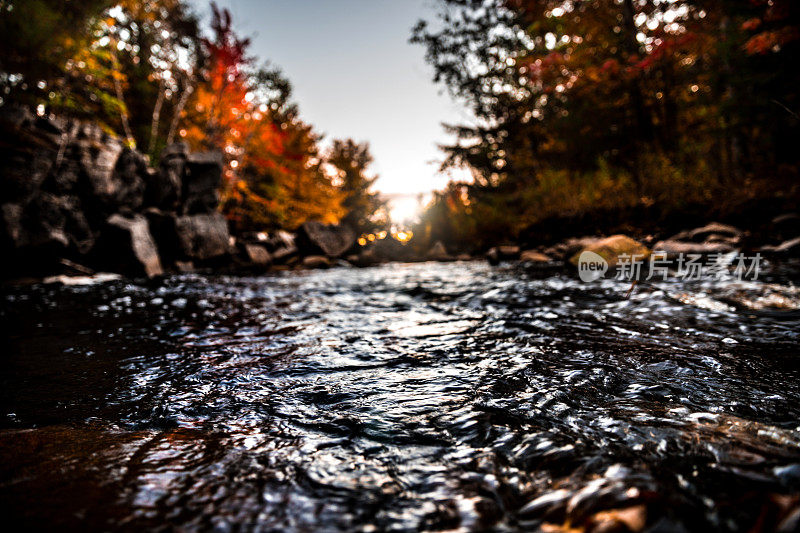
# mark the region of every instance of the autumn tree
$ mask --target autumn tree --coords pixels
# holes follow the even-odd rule
[[[669,203],[669,209],[690,201],[705,202],[724,187],[743,186],[748,179],[797,171],[798,157],[788,146],[798,134],[797,105],[798,70],[786,67],[797,61],[797,3],[786,1],[585,0],[443,0],[439,19],[435,24],[419,23],[411,40],[424,46],[435,77],[471,108],[475,124],[447,126],[458,142],[445,147],[445,166],[466,166],[475,178],[469,189],[473,211],[483,232],[495,231],[496,209],[508,213],[504,230],[511,233],[559,208],[565,211],[584,210],[598,204]],[[557,191],[561,187],[577,188],[568,197]],[[590,203],[578,206],[575,197]],[[561,195],[561,206],[552,201]]]
[[[319,145],[320,138],[311,127],[299,118],[297,106],[290,101],[291,85],[278,69],[259,65],[247,54],[251,41],[236,34],[233,28],[230,13],[212,4],[212,38],[202,40],[206,65],[185,113],[181,135],[194,149],[222,150],[225,160],[225,180],[222,193],[222,209],[237,230],[283,227],[293,229],[310,218],[334,223],[341,215],[341,195],[323,169]]]

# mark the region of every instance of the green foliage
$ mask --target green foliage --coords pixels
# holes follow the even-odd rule
[[[368,176],[367,171],[373,160],[367,143],[359,144],[350,139],[346,140],[335,140],[326,157],[327,163],[333,168],[337,175],[338,187],[343,196],[342,206],[345,212],[342,222],[348,224],[360,234],[372,232],[388,228],[388,219],[386,213],[386,204],[377,193],[371,192],[371,188],[378,176]]]

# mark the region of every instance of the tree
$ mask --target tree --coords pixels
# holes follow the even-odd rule
[[[445,148],[445,166],[467,166],[475,179],[468,189],[478,231],[495,231],[505,211],[505,231],[511,234],[554,211],[596,208],[601,201],[609,205],[657,204],[669,210],[691,201],[707,202],[714,192],[738,183],[743,199],[747,193],[741,186],[762,176],[787,175],[798,168],[798,154],[788,146],[798,133],[797,102],[798,70],[785,67],[796,62],[799,42],[797,3],[781,0],[743,2],[684,0],[442,0],[438,24],[418,23],[411,41],[424,45],[436,79],[472,108],[475,124],[447,126],[458,140]],[[554,187],[577,187],[570,196],[562,196]],[[581,198],[587,205],[575,206],[574,198]],[[604,190],[614,190],[614,196],[600,196]],[[559,205],[551,201],[560,195],[564,201]]]
[[[388,224],[388,217],[386,213],[386,202],[381,199],[379,194],[370,190],[378,177],[367,175],[368,169],[373,161],[368,143],[357,143],[351,139],[334,141],[326,156],[326,160],[336,174],[339,183],[338,187],[343,195],[342,207],[345,213],[342,222],[349,225],[360,234],[385,229]]]
[[[236,230],[247,230],[283,227],[292,230],[310,218],[335,223],[341,215],[341,195],[323,170],[319,146],[320,136],[298,117],[297,106],[290,102],[291,85],[278,69],[255,65],[255,60],[248,55],[250,41],[237,35],[233,28],[230,13],[212,4],[212,38],[202,40],[206,65],[185,113],[182,136],[193,148],[222,151],[225,161],[222,209]]]
[[[66,61],[88,46],[92,39],[92,28],[96,19],[109,4],[110,0],[88,0],[80,2],[65,2],[61,0],[0,0],[0,88],[4,101],[34,106],[46,100],[56,84],[67,77]]]

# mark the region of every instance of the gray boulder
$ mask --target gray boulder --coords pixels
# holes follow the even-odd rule
[[[108,219],[95,251],[98,262],[111,271],[137,276],[152,277],[163,274],[161,262],[155,242],[150,232],[147,219],[142,215],[135,215],[129,218],[119,214],[114,214]]]
[[[218,258],[229,255],[231,251],[230,240],[230,235],[227,222],[222,214],[216,212],[209,214],[200,214],[179,216],[175,220],[175,226],[180,254],[185,258],[202,261]]]
[[[187,215],[196,214],[210,214],[215,212],[219,203],[219,191],[221,184],[223,164],[222,155],[218,152],[210,152],[206,153],[195,153],[189,154],[186,160],[186,169],[182,179],[183,208],[182,213]]]
[[[148,177],[146,200],[148,205],[167,210],[176,210],[181,199],[183,179],[186,168],[186,163],[188,156],[188,146],[184,143],[176,143],[166,147],[162,152],[158,171],[150,173]]]
[[[112,184],[112,199],[113,207],[117,210],[127,209],[132,210],[138,210],[143,205],[145,197],[145,186],[150,173],[147,160],[143,155],[136,151],[125,148],[119,156],[114,169]]]
[[[243,245],[244,256],[247,262],[252,266],[263,267],[269,266],[272,261],[270,255],[265,246],[259,244],[247,243]]]
[[[296,238],[294,234],[283,230],[279,230],[272,235],[267,242],[267,247],[270,252],[273,263],[283,263],[296,256],[299,252],[296,242]]]
[[[327,225],[314,221],[308,221],[303,224],[298,231],[297,245],[302,253],[310,255],[321,254],[329,257],[336,258],[341,256],[353,247],[357,237],[354,230],[345,224],[335,225]]]

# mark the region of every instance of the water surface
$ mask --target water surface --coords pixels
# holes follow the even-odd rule
[[[800,319],[790,313],[750,313],[730,304],[730,294],[759,293],[763,286],[722,281],[691,285],[668,283],[643,286],[626,301],[627,284],[610,280],[585,285],[571,276],[470,263],[424,264],[277,274],[250,278],[185,275],[147,284],[120,281],[85,287],[40,286],[6,291],[3,301],[4,344],[0,361],[0,496],[7,520],[29,526],[108,529],[164,528],[273,531],[358,530],[553,530],[555,526],[593,529],[610,524],[656,531],[789,529],[800,516],[800,361],[797,348]]]

